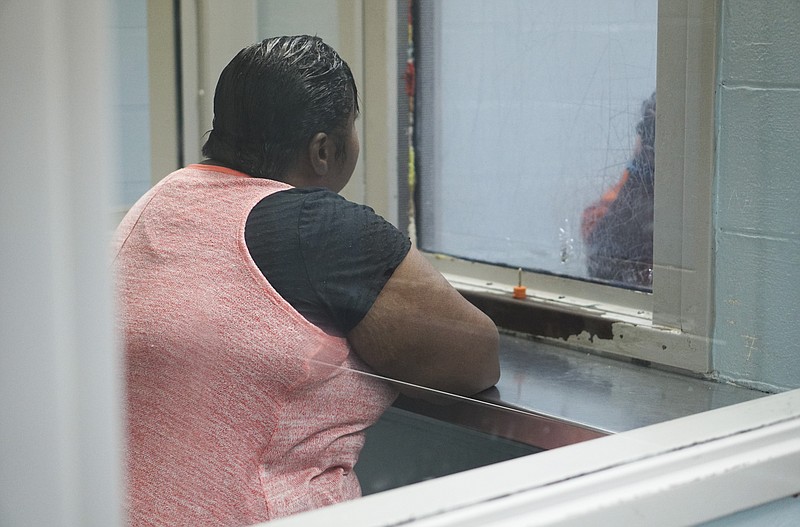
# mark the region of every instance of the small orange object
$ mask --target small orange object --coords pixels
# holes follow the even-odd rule
[[[520,267],[518,270],[518,286],[513,287],[513,298],[518,299],[526,299],[527,295],[526,291],[526,287],[522,285],[522,270]]]

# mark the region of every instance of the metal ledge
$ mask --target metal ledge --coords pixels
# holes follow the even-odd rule
[[[510,334],[502,334],[500,354],[502,376],[496,387],[469,398],[445,398],[439,395],[439,402],[401,397],[394,405],[399,408],[485,433],[544,449],[551,449],[735,404],[763,397],[768,394],[736,386],[659,370],[638,364],[617,360]]]

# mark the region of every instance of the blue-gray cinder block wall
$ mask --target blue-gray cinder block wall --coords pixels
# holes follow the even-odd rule
[[[800,387],[800,29],[800,3],[795,0],[723,0],[721,4],[717,98],[717,158],[715,218],[715,328],[712,352],[713,366],[723,380],[730,380],[768,391],[778,391]]]

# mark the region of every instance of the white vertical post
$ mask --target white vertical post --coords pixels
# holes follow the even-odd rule
[[[0,114],[4,117],[0,137],[0,365],[0,525],[105,526],[122,525],[120,456],[121,432],[119,354],[115,345],[108,245],[111,231],[110,194],[114,163],[111,43],[109,36],[111,2],[104,0],[69,2],[65,0],[5,0],[0,7]]]

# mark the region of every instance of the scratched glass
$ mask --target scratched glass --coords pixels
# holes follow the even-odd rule
[[[417,79],[416,150],[419,192],[416,210],[419,245],[425,250],[472,260],[649,290],[652,282],[652,135],[655,126],[653,106],[651,121],[646,121],[647,103],[655,89],[657,0],[610,0],[602,3],[577,0],[449,0],[421,3],[416,34]]]

